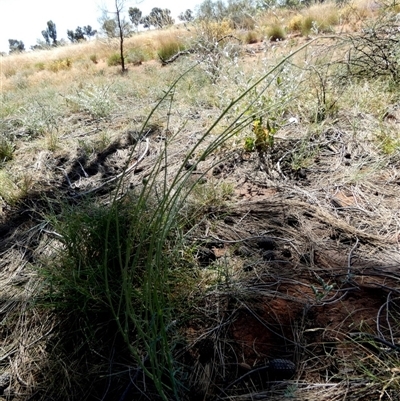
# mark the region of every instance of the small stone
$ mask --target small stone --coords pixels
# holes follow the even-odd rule
[[[0,395],[4,394],[4,390],[8,387],[9,387],[11,380],[11,376],[9,373],[5,373],[0,375]]]

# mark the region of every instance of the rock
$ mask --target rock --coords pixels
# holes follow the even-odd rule
[[[0,395],[3,395],[5,390],[6,389],[10,386],[11,380],[11,375],[8,373],[4,373],[0,375]]]

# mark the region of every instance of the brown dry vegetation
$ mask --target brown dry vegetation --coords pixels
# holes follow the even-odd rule
[[[284,41],[237,44],[247,33],[223,24],[191,27],[191,31],[147,32],[127,40],[125,52],[133,58],[127,73],[121,75],[119,66],[108,66],[107,59],[116,51],[117,43],[101,41],[1,58],[0,227],[0,400],[107,400],[172,399],[195,400],[400,400],[400,216],[400,119],[397,57],[385,50],[400,36],[389,8],[364,2],[339,9],[329,3],[298,11],[282,10],[257,16],[254,35],[266,36],[269,25],[279,22],[289,35]],[[195,50],[163,68],[156,55],[172,42]],[[294,363],[295,371],[283,372],[272,368],[278,359]],[[378,46],[369,54],[370,32],[359,27],[373,27]],[[317,22],[308,29],[304,22],[308,17]],[[232,34],[214,47],[214,40]]]

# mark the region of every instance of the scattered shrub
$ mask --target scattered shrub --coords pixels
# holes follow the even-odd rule
[[[129,51],[126,57],[126,61],[134,65],[138,65],[142,64],[142,62],[146,60],[146,56],[145,52],[141,49],[133,49]]]
[[[161,59],[163,60],[167,60],[180,51],[184,50],[185,47],[181,41],[174,37],[170,37],[168,38],[164,38],[160,40],[160,46],[158,50],[158,54]]]
[[[259,42],[261,38],[260,37],[259,33],[253,30],[249,31],[247,31],[244,38],[244,42],[248,44],[251,44]]]
[[[4,137],[0,138],[0,164],[10,160],[13,158],[15,148],[14,144],[8,139]]]
[[[286,34],[284,29],[281,25],[277,24],[274,24],[267,28],[267,37],[272,41],[277,41],[285,39]]]
[[[121,55],[118,53],[114,53],[110,55],[107,60],[107,65],[110,66],[119,66],[122,64]]]
[[[109,86],[103,86],[89,85],[88,87],[80,91],[75,95],[66,97],[71,108],[75,111],[83,111],[89,113],[92,117],[96,118],[107,117],[111,112],[114,106],[114,102],[112,100]]]
[[[96,54],[93,54],[89,56],[89,59],[95,64],[99,63],[98,62],[98,59]]]
[[[287,27],[289,32],[301,32],[303,27],[303,21],[304,17],[301,15],[296,15],[289,21]]]
[[[224,19],[221,22],[209,21],[208,20],[200,21],[198,25],[198,33],[200,37],[207,41],[212,41],[214,42],[232,33],[233,32],[232,21]]]
[[[45,70],[45,63],[43,62],[37,62],[39,63],[35,63],[34,67],[39,71],[41,71]]]
[[[58,72],[62,70],[67,70],[71,68],[72,64],[72,60],[68,58],[64,58],[66,59],[61,59],[55,60],[50,63],[47,68],[51,71],[54,72]]]
[[[12,66],[2,66],[2,72],[6,78],[9,78],[13,76],[17,73],[17,69]]]
[[[307,17],[303,17],[301,28],[301,32],[304,36],[308,35],[311,31],[313,27],[313,18],[310,16],[305,16]]]

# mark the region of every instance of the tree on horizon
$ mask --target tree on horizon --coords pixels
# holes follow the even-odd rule
[[[9,45],[9,51],[10,55],[12,53],[25,51],[25,46],[23,42],[15,39],[8,39]]]
[[[47,22],[47,29],[42,31],[42,35],[48,45],[51,45],[50,39],[51,39],[53,43],[52,44],[53,46],[57,46],[57,33],[56,26],[54,22],[50,20],[50,21]]]

